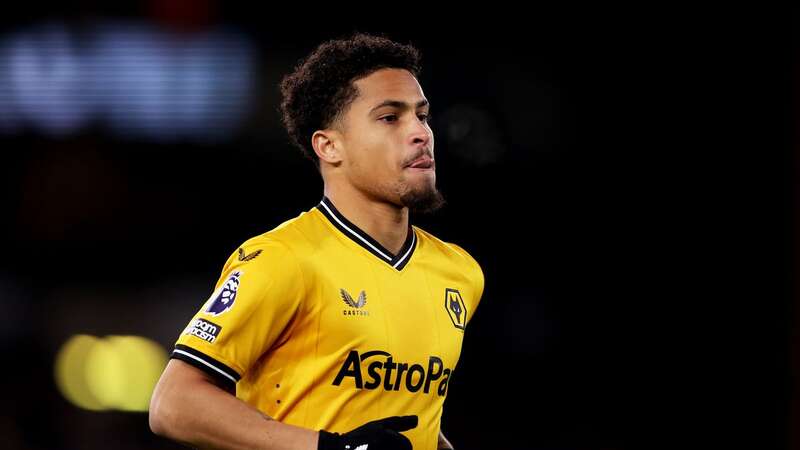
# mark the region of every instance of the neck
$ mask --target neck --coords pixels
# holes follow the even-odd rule
[[[400,250],[408,237],[409,216],[407,207],[401,207],[384,201],[380,201],[370,197],[350,186],[335,187],[325,184],[324,194],[335,205],[336,209],[350,221],[377,241],[384,247],[396,255]]]

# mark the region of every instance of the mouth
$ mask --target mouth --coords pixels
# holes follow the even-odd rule
[[[413,162],[406,167],[406,169],[427,170],[433,170],[435,167],[435,163],[433,159],[426,157],[418,159]]]

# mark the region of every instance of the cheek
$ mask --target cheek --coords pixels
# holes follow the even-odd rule
[[[395,151],[394,143],[389,135],[378,133],[365,133],[358,137],[360,142],[354,144],[350,153],[350,166],[353,176],[358,177],[362,183],[377,184],[382,184],[386,182],[395,182],[404,176],[402,155]]]
[[[372,171],[372,177],[377,179],[378,183],[383,180],[387,181],[394,180],[403,174],[401,168],[400,170],[401,163],[392,159],[390,159],[384,155],[379,156],[374,159],[372,163],[373,170]]]
[[[356,154],[351,154],[349,166],[351,176],[355,178],[354,182],[364,185],[377,185],[382,184],[386,181],[397,178],[401,163],[387,159],[386,151],[384,146],[373,146],[371,147],[364,147]]]
[[[398,176],[402,171],[402,162],[398,156],[393,152],[390,144],[384,140],[371,143],[360,156],[359,164],[361,165],[361,171],[370,173],[371,177],[394,178]]]

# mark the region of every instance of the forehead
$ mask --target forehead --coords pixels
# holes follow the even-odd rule
[[[416,78],[409,72],[403,69],[381,69],[354,82],[358,90],[358,96],[353,103],[353,107],[365,108],[369,109],[385,100],[399,100],[414,104],[426,98]]]

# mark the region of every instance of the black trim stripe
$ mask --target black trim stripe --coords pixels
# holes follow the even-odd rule
[[[405,244],[403,248],[407,250],[401,250],[397,257],[397,261],[393,265],[398,271],[402,270],[408,263],[417,246],[417,241],[416,234],[413,230],[411,227],[412,241],[407,249]]]
[[[235,370],[207,355],[185,345],[177,344],[169,358],[179,359],[192,365],[202,370],[220,381],[227,386],[235,388],[235,384],[239,381],[241,377]]]
[[[327,196],[323,196],[323,199],[317,207],[322,214],[338,229],[345,235],[377,257],[399,271],[403,269],[408,263],[413,253],[417,246],[417,236],[409,222],[407,238],[397,255],[394,255],[373,238],[342,215]]]

